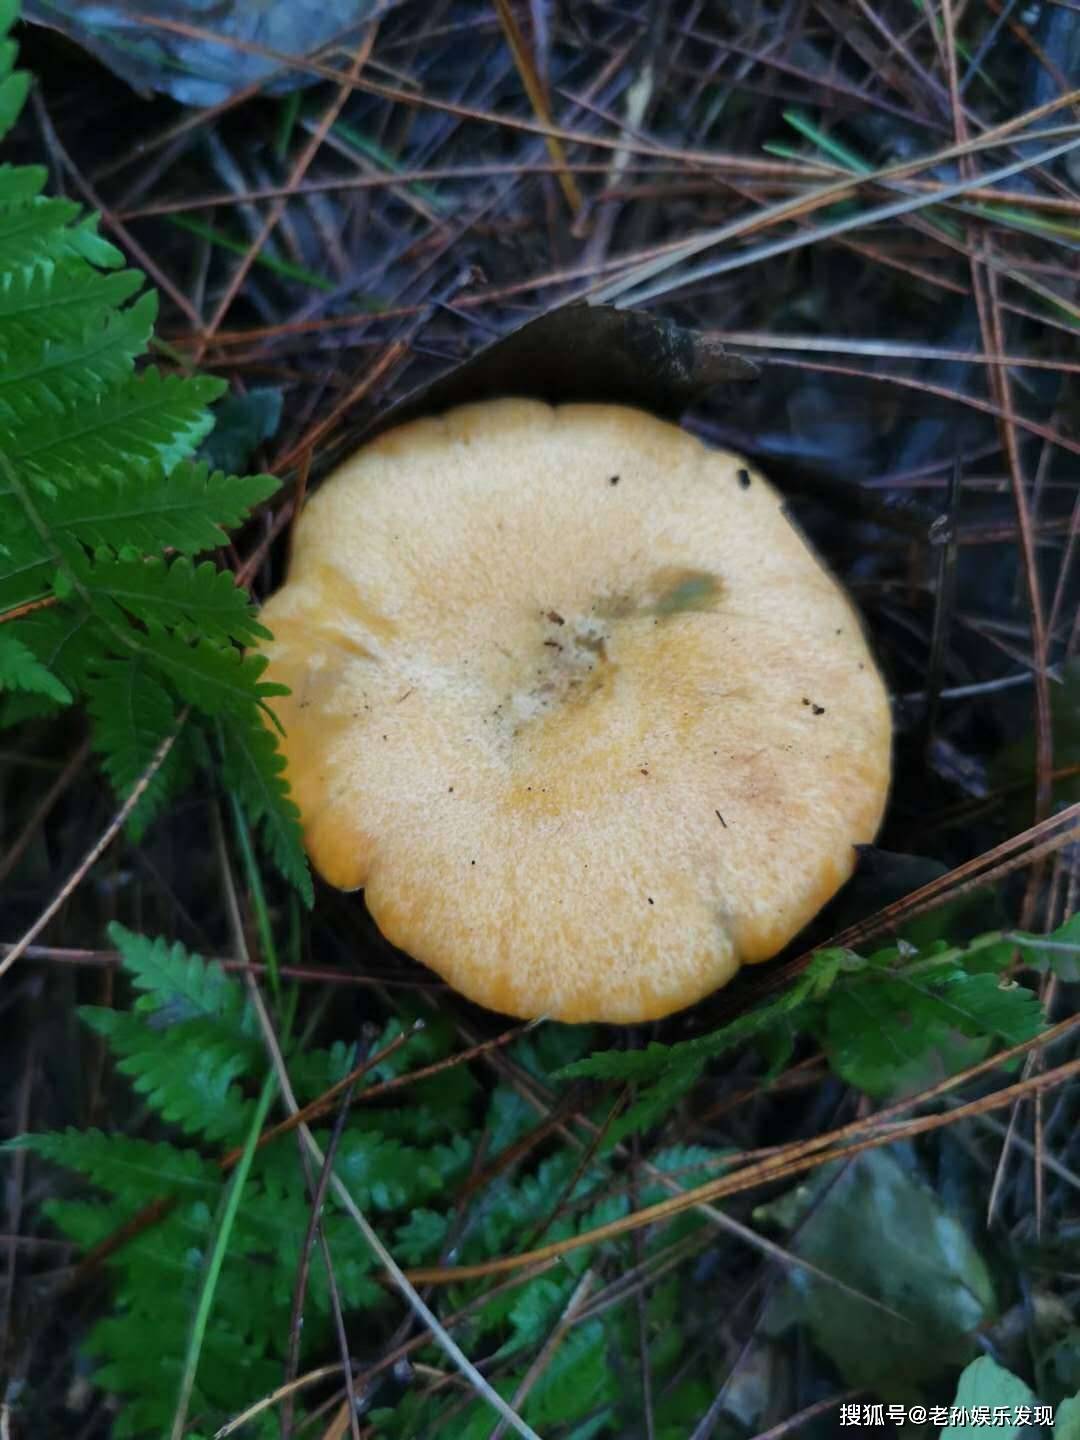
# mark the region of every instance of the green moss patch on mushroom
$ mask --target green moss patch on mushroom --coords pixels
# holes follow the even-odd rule
[[[722,592],[722,582],[716,574],[701,570],[671,568],[657,572],[653,579],[661,588],[658,596],[651,606],[650,614],[660,617],[669,616],[688,611],[707,611],[715,609],[719,602]]]

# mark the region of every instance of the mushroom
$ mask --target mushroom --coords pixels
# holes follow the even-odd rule
[[[363,892],[382,935],[478,1003],[518,1017],[627,1023],[663,1017],[726,983],[741,966],[777,953],[843,884],[880,824],[889,784],[891,729],[887,694],[849,600],[786,515],[780,495],[743,457],[710,448],[677,426],[623,406],[499,399],[404,424],[361,449],[320,487],[299,517],[287,582],[266,604],[268,677],[291,688],[277,706],[291,786],[314,867],[331,886]]]

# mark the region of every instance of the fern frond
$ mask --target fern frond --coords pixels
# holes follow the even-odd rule
[[[119,268],[124,262],[123,254],[97,234],[97,216],[80,217],[81,209],[75,202],[55,198],[43,199],[39,197],[18,204],[11,188],[5,187],[10,208],[0,210],[0,270],[30,268],[65,257],[80,257],[104,268]]]
[[[21,462],[29,477],[46,489],[92,483],[103,470],[123,475],[133,461],[156,462],[168,470],[187,457],[211,429],[213,421],[205,407],[225,390],[222,382],[210,376],[183,378],[163,375],[151,368],[103,392],[95,401],[64,406],[62,418],[54,415],[15,428],[9,442],[9,458]]]
[[[141,288],[145,277],[131,268],[103,275],[82,261],[68,258],[42,264],[34,269],[10,271],[0,276],[0,355],[7,356],[15,344],[27,345],[45,336],[59,342],[77,340],[92,326],[102,323],[113,309],[120,306]],[[0,169],[0,195],[3,191],[3,169]]]
[[[160,1287],[157,1307],[149,1303],[147,1285],[137,1309],[97,1323],[86,1344],[88,1354],[101,1358],[97,1374],[100,1384],[121,1399],[109,1428],[112,1440],[140,1440],[170,1434],[189,1323],[187,1312],[174,1305],[163,1306]],[[218,1417],[207,1430],[184,1431],[189,1440],[209,1440],[217,1424],[228,1418],[228,1409],[221,1404],[220,1396],[233,1394],[238,1381],[253,1395],[268,1393],[281,1379],[281,1361],[263,1358],[245,1333],[224,1324],[214,1326],[201,1355],[198,1377],[190,1395],[194,1414]],[[280,1431],[271,1411],[244,1427],[244,1440],[277,1440]],[[147,1345],[147,1334],[154,1336],[152,1346]],[[254,1288],[255,1280],[248,1271],[248,1279]]]
[[[206,464],[183,461],[170,472],[158,464],[130,468],[124,476],[104,475],[97,485],[40,499],[37,510],[51,530],[72,534],[91,549],[106,546],[115,550],[129,546],[149,554],[167,549],[191,556],[222,545],[227,531],[241,524],[255,507],[275,492],[281,482],[268,475],[235,476],[211,471]]]
[[[227,573],[188,558],[215,547],[277,486],[271,478],[223,475],[190,458],[215,425],[209,406],[228,388],[218,379],[133,371],[151,336],[157,305],[119,251],[97,234],[98,219],[65,198],[45,197],[45,167],[2,165],[0,176],[0,616],[11,626],[0,651],[0,721],[7,724],[78,696],[88,698],[96,747],[118,792],[128,795],[172,727],[180,704],[229,723],[229,753],[278,860],[310,897],[310,884],[272,740],[254,741],[258,708],[282,689],[261,679],[266,661],[240,648],[267,635],[248,598]],[[201,737],[196,714],[128,819],[131,832],[139,835],[184,778]],[[0,0],[0,128],[9,125],[24,97],[28,78],[14,73],[16,50],[6,36],[18,8],[11,0]]]
[[[63,1232],[84,1248],[98,1244],[158,1194],[174,1196],[177,1204],[158,1224],[131,1239],[109,1262],[116,1282],[116,1308],[92,1330],[86,1351],[96,1359],[95,1383],[119,1400],[124,1433],[133,1437],[167,1428],[201,1273],[225,1185],[221,1170],[188,1150],[99,1134],[25,1138],[23,1146],[80,1172],[113,1198],[93,1204],[77,1199],[49,1203],[46,1213]],[[250,1122],[250,1105],[239,1085],[265,1070],[265,1056],[240,982],[185,950],[113,926],[110,933],[140,994],[134,1014],[94,1009],[82,1012],[157,1111],[192,1134],[227,1143]],[[256,1153],[224,1257],[197,1375],[200,1422],[206,1434],[273,1384],[280,1365],[311,1202],[291,1145],[275,1143]],[[404,1259],[423,1264],[440,1256],[453,1227],[459,1185],[477,1166],[479,1143],[488,1162],[536,1122],[524,1098],[503,1084],[487,1097],[474,1083],[472,1112],[458,1123],[449,1143],[418,1143],[415,1105],[377,1111],[363,1107],[346,1117],[335,1167],[359,1205],[376,1213]],[[625,1186],[613,1193],[611,1166],[594,1158],[582,1174],[576,1153],[566,1148],[539,1161],[521,1158],[491,1186],[459,1241],[464,1261],[506,1253],[541,1221],[550,1240],[584,1233],[630,1211]],[[532,1388],[526,1414],[547,1433],[606,1434],[614,1421],[620,1378],[639,1343],[637,1319],[616,1308],[582,1325],[564,1340],[551,1384]],[[453,1286],[448,1305],[470,1305],[464,1339],[514,1367],[499,1383],[516,1389],[591,1258],[585,1247],[554,1271],[486,1296],[484,1283]],[[493,1422],[483,1407],[413,1389],[394,1409],[368,1412],[374,1435],[398,1439],[444,1432],[481,1439]],[[333,1195],[327,1197],[323,1225],[341,1301],[349,1311],[373,1311],[384,1297],[373,1254]],[[673,1375],[685,1357],[674,1320],[686,1303],[685,1283],[671,1273],[649,1289],[650,1361],[658,1378]],[[303,1357],[314,1362],[331,1341],[329,1284],[319,1250],[312,1257],[302,1331]],[[657,1155],[657,1168],[673,1173],[715,1162],[718,1153],[695,1145]],[[402,1052],[431,1045],[441,1054],[454,1035],[448,1023],[444,1034],[421,1031],[383,1064],[411,1069],[420,1057]],[[310,1055],[308,1079],[316,1086],[338,1076],[349,1057],[341,1050]],[[639,1198],[643,1204],[668,1192],[648,1184]],[[671,1229],[645,1243],[670,1248]],[[624,1240],[612,1263],[630,1263]],[[535,1046],[512,1051],[516,1067]],[[702,1225],[700,1216],[686,1215],[679,1225]],[[554,1046],[558,1061],[568,1057],[566,1045]],[[382,1128],[391,1120],[401,1128],[392,1136]]]
[[[31,694],[23,692],[0,693],[0,729],[52,716],[64,707],[57,702],[39,694]]]
[[[253,653],[242,654],[238,649],[221,647],[205,640],[191,646],[170,632],[156,631],[148,640],[143,650],[174,685],[182,699],[212,716],[250,716],[254,700],[260,703],[284,692],[285,686],[259,679],[269,664],[265,656]]]
[[[814,955],[810,964],[790,987],[773,1000],[708,1034],[673,1045],[652,1042],[640,1051],[603,1051],[563,1067],[557,1072],[560,1078],[598,1078],[648,1081],[668,1078],[673,1065],[698,1065],[771,1028],[784,1018],[830,990],[840,969],[842,952],[822,949]]]
[[[210,471],[206,464],[183,461],[168,473],[160,464],[132,465],[123,476],[108,471],[93,484],[35,495],[35,509],[48,533],[73,537],[92,550],[104,547],[117,551],[128,548],[151,554],[169,549],[191,556],[224,544],[226,531],[242,523],[253,509],[277,490],[279,482],[269,475],[236,476]],[[0,609],[6,608],[5,578],[14,574],[16,556],[23,566],[41,564],[48,574],[52,567],[48,547],[29,523],[18,499],[0,479]],[[35,598],[34,576],[10,603]]]
[[[40,196],[48,178],[48,172],[44,166],[36,165],[15,167],[9,164],[1,164],[0,169],[0,200],[7,205],[16,205],[27,204]]]
[[[46,1200],[42,1207],[49,1220],[66,1236],[81,1248],[88,1249],[102,1241],[129,1218],[127,1206],[98,1198],[93,1200]]]
[[[39,610],[14,622],[10,631],[30,649],[40,662],[57,676],[72,692],[83,692],[98,658],[109,651],[111,637],[99,620],[84,609],[56,606],[49,609]]]
[[[145,557],[129,552],[118,556],[102,549],[91,561],[80,547],[65,547],[67,560],[77,580],[92,597],[95,606],[105,602],[118,607],[151,629],[172,629],[188,641],[200,637],[208,641],[249,643],[270,634],[257,620],[255,610],[246,592],[236,585],[234,575],[207,562],[195,565],[188,557],[179,557],[169,563],[158,557]]]
[[[176,703],[157,682],[140,656],[103,661],[86,681],[87,708],[94,722],[93,744],[119,797],[125,800],[152,762],[155,754],[177,724]],[[128,831],[138,841],[190,769],[182,743],[178,741],[157,769],[128,820]]]
[[[152,939],[129,930],[117,921],[108,926],[109,937],[121,953],[126,971],[141,994],[134,1008],[141,1014],[154,1014],[171,1021],[195,1018],[213,1019],[227,1025],[238,1035],[245,1033],[243,1018],[247,1011],[247,998],[239,981],[226,973],[218,962],[206,960],[188,951],[178,941],[170,945],[161,937]]]
[[[215,1165],[192,1150],[180,1149],[170,1145],[103,1133],[94,1129],[83,1131],[70,1128],[62,1132],[23,1135],[6,1142],[3,1149],[27,1149],[54,1163],[79,1172],[108,1194],[135,1205],[144,1204],[164,1193],[177,1194],[183,1199],[213,1203],[220,1187],[220,1173]]]
[[[119,1059],[118,1069],[132,1080],[134,1087],[163,1119],[187,1133],[216,1143],[233,1144],[242,1140],[250,1124],[253,1102],[245,1099],[236,1081],[254,1067],[257,1056],[255,1041],[240,1045],[232,1028],[208,1019],[190,1020],[154,1030],[139,1015],[88,1005],[79,1009],[80,1018],[108,1041],[111,1052]]]
[[[225,716],[220,725],[222,778],[227,789],[237,796],[278,868],[300,893],[309,906],[313,904],[314,894],[311,877],[303,847],[300,813],[291,796],[284,773],[286,764],[274,733],[256,717]]]
[[[284,692],[282,686],[260,679],[268,663],[265,656],[202,639],[190,644],[175,633],[156,627],[149,633],[117,629],[83,607],[72,605],[40,610],[18,620],[13,627],[18,638],[71,689],[85,692],[102,666],[102,657],[121,658],[133,655],[174,688],[181,700],[212,716],[252,720],[254,706]],[[116,655],[120,646],[128,655]]]
[[[71,692],[38,658],[17,636],[0,634],[0,690],[15,690],[45,696],[61,704],[71,703],[72,698]]]
[[[143,352],[152,334],[157,308],[156,293],[149,291],[126,309],[110,309],[76,336],[61,340],[44,333],[16,343],[0,329],[0,343],[4,348],[4,364],[0,379],[0,420],[16,431],[31,429],[49,415],[69,415],[73,405],[87,401],[94,403],[101,391],[131,375],[136,357]]]
[[[421,1146],[386,1136],[377,1129],[350,1129],[341,1137],[335,1169],[360,1207],[386,1213],[411,1210],[415,1205],[434,1202],[446,1196],[467,1173],[472,1147],[467,1138],[458,1134],[449,1145]],[[245,1199],[245,1216],[237,1225],[278,1226],[285,1197],[292,1195],[304,1209],[303,1190],[297,1183],[295,1156],[289,1156],[288,1147],[270,1146],[262,1153],[257,1173],[267,1198],[261,1203],[254,1191]],[[328,1200],[328,1213],[342,1214],[336,1200]]]
[[[30,523],[20,502],[9,489],[5,491],[3,477],[0,471],[0,614],[42,597],[49,593],[56,562],[45,540]]]

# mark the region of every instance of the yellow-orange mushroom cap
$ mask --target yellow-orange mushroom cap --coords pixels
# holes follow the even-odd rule
[[[852,873],[856,845],[874,839],[889,787],[891,727],[887,695],[847,597],[785,515],[779,495],[742,457],[710,449],[676,426],[627,407],[510,399],[475,404],[401,426],[358,451],[311,498],[298,521],[288,582],[266,603],[268,678],[292,689],[274,705],[285,730],[287,772],[315,869],[340,889],[364,888],[367,906],[384,936],[478,1003],[515,1016],[627,1023],[662,1017],[726,983],[742,963],[768,959],[802,928]]]

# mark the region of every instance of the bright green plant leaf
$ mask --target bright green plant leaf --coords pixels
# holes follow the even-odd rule
[[[953,1405],[970,1415],[973,1408],[988,1409],[992,1417],[994,1410],[1006,1410],[1010,1417],[1015,1417],[1018,1407],[1029,1412],[1025,1424],[998,1423],[991,1432],[1008,1440],[1016,1440],[1030,1429],[1036,1399],[1027,1385],[989,1356],[983,1355],[972,1361],[964,1370],[959,1381]],[[988,1428],[982,1422],[970,1422],[957,1425],[951,1425],[941,1432],[943,1440],[982,1440]]]

